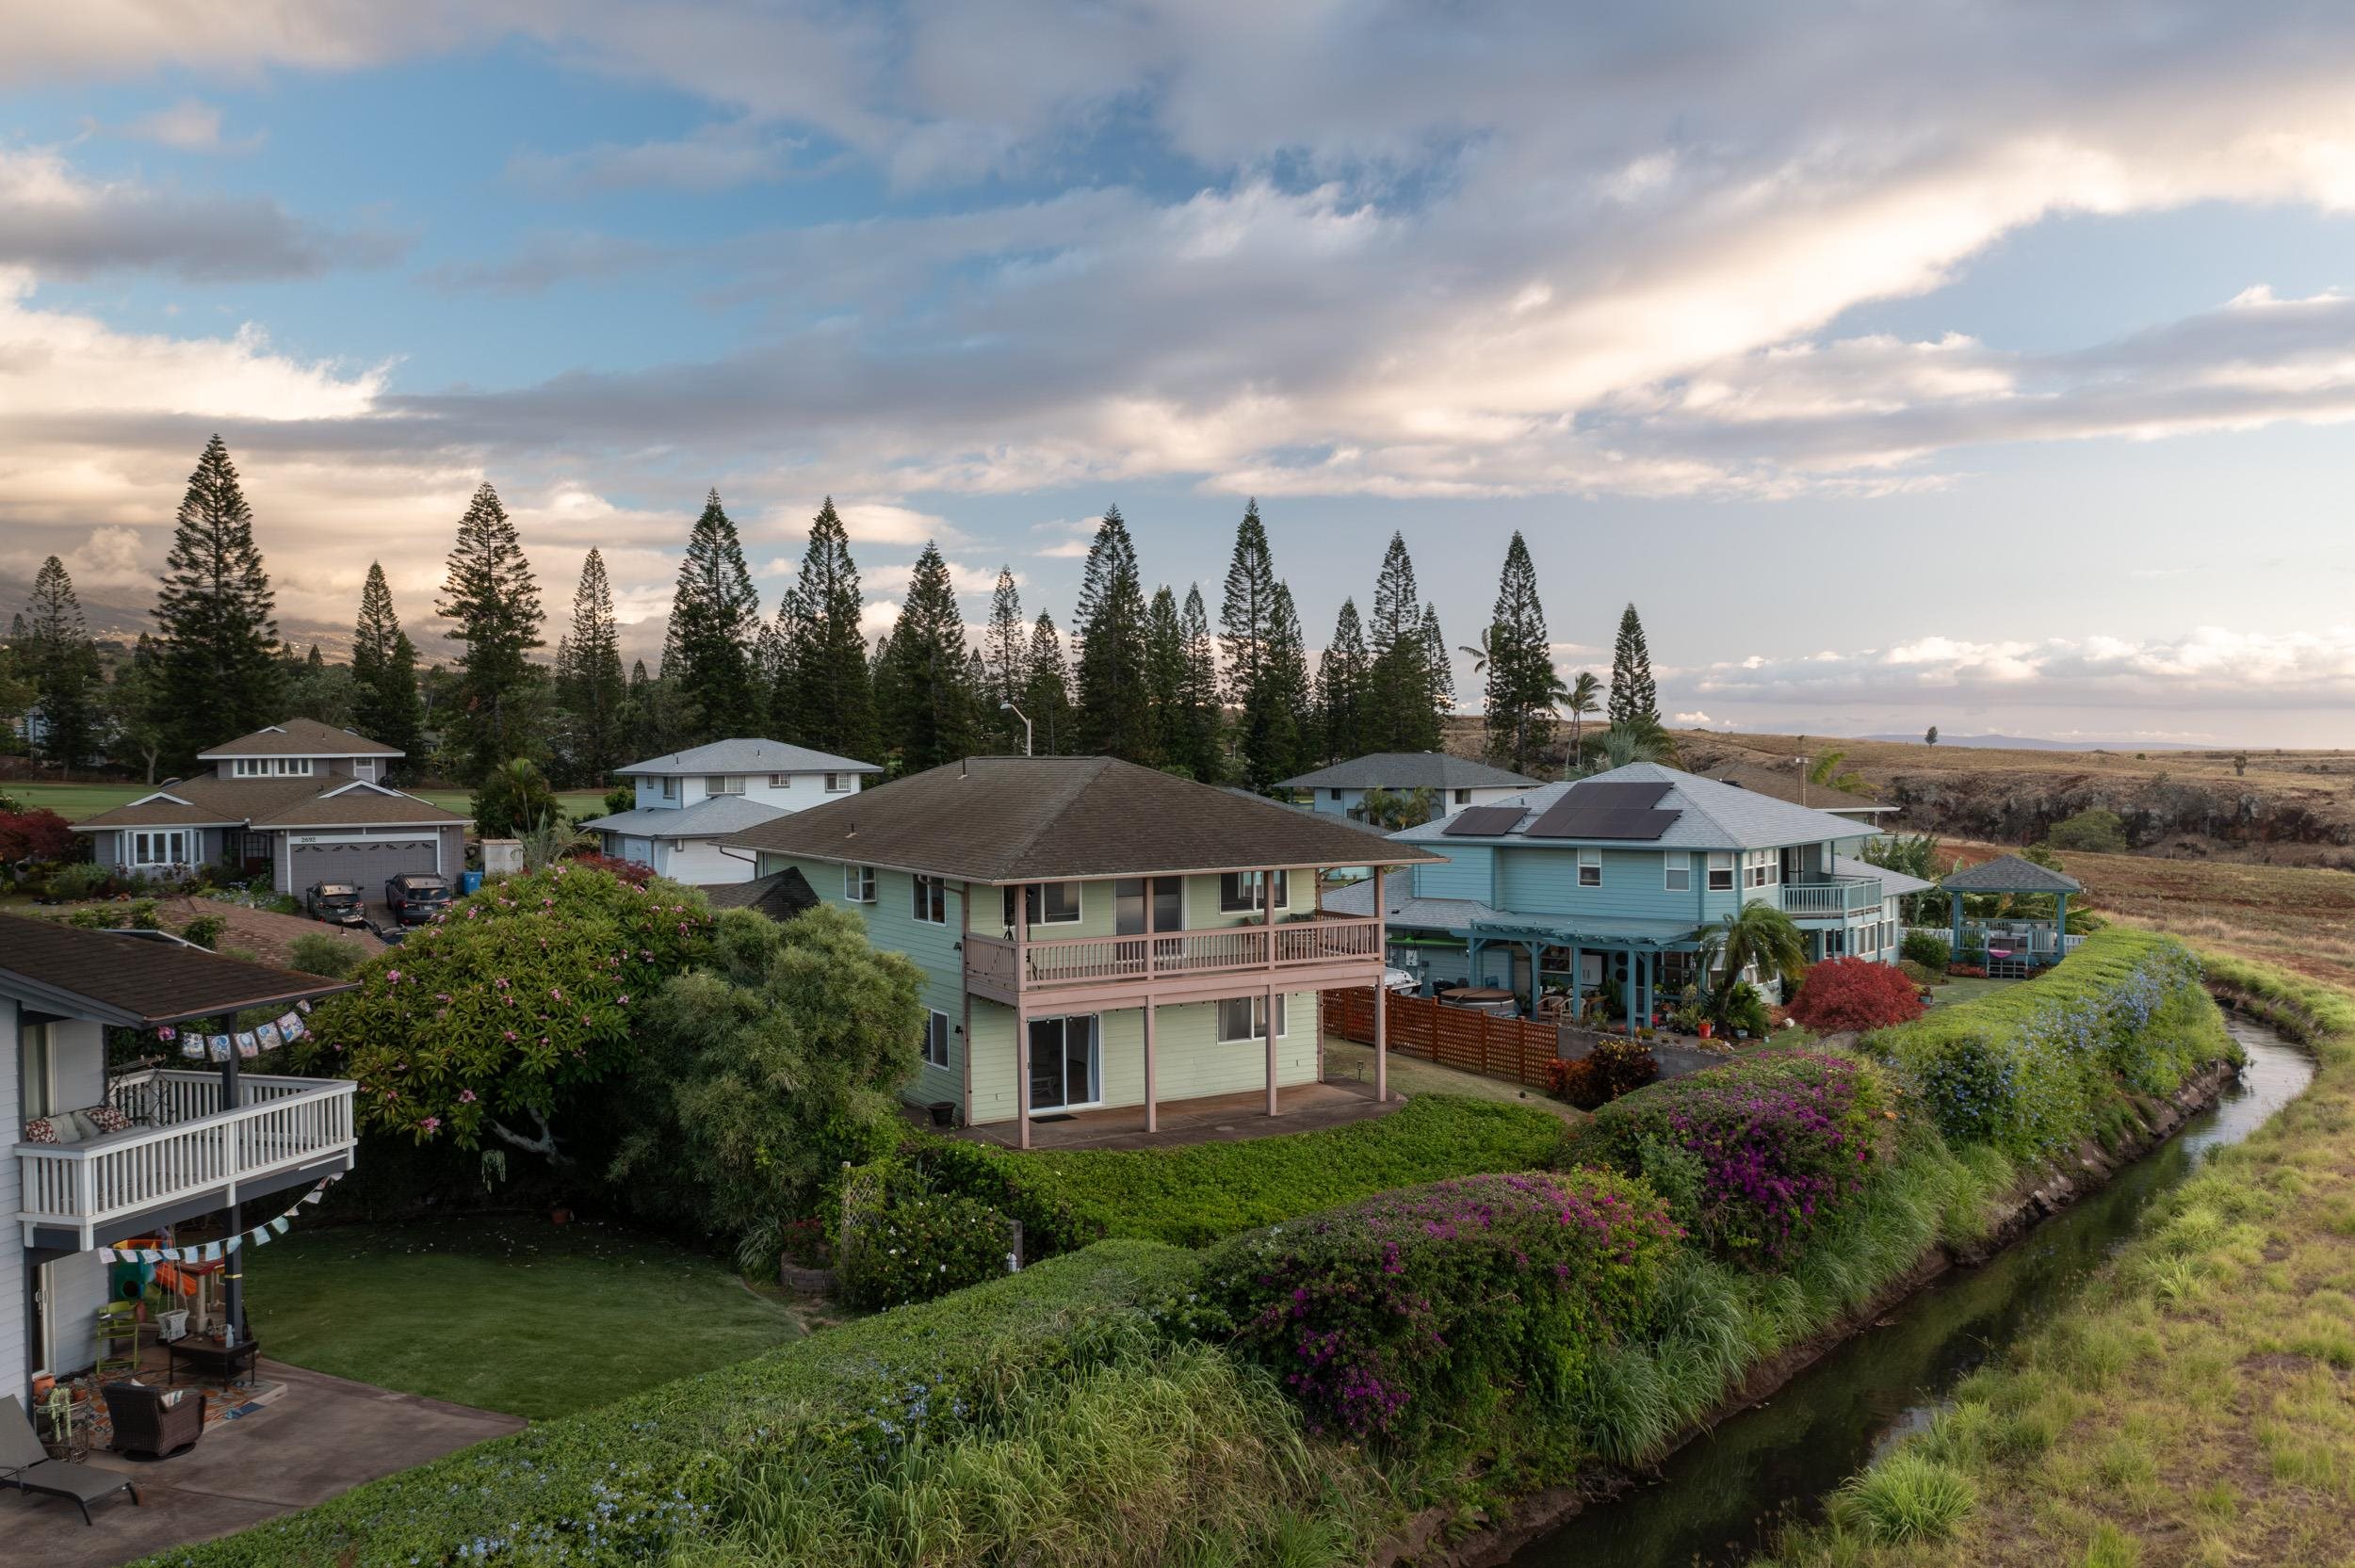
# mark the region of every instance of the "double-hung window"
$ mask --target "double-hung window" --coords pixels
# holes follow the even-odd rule
[[[926,1062],[934,1067],[945,1068],[950,1065],[950,1018],[946,1012],[934,1010],[928,1012],[924,1055]]]
[[[1736,885],[1734,854],[1730,851],[1708,851],[1706,858],[1707,890],[1712,891],[1733,891]]]
[[[1691,890],[1691,859],[1689,851],[1667,851],[1663,854],[1664,890],[1673,892],[1686,892]]]
[[[843,868],[844,880],[843,897],[848,901],[861,903],[872,903],[875,897],[875,872],[871,865],[845,865]]]
[[[190,864],[188,852],[189,834],[182,830],[137,831],[131,833],[131,864],[135,865],[181,865]]]
[[[853,786],[853,775],[847,772],[827,772],[824,776],[824,790],[829,793],[839,793],[850,792]]]
[[[1220,908],[1225,913],[1264,911],[1267,907],[1265,881],[1270,874],[1255,871],[1224,873],[1220,884]],[[1275,905],[1289,908],[1288,871],[1277,870],[1272,873]]]
[[[1458,788],[1454,793],[1454,803],[1459,806],[1469,805],[1471,800],[1471,790],[1468,788]]]
[[[1779,856],[1775,850],[1748,852],[1744,857],[1745,877],[1744,885],[1747,888],[1760,888],[1775,885],[1779,882]]]
[[[742,795],[745,791],[745,779],[741,776],[706,776],[706,796]]]
[[[791,777],[790,773],[771,773],[768,778],[769,787],[772,789],[783,789],[790,787]]]
[[[1599,887],[1602,885],[1601,849],[1593,848],[1583,848],[1577,850],[1577,881],[1580,887]]]
[[[912,899],[912,915],[916,922],[939,925],[945,924],[945,899],[947,881],[945,878],[917,874],[911,879]]]
[[[1263,995],[1224,998],[1217,1003],[1217,1020],[1220,1043],[1231,1043],[1265,1038],[1267,1024],[1267,998]],[[1280,1039],[1288,1034],[1287,995],[1279,993],[1276,997],[1275,1032]]]
[[[678,779],[674,776],[664,776],[661,780],[660,793],[662,800],[676,800],[678,789]]]

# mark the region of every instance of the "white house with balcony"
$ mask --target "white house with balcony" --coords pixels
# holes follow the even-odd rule
[[[248,1008],[287,1009],[350,985],[224,958],[156,933],[86,931],[37,919],[0,914],[0,1046],[9,1057],[0,1076],[0,1120],[15,1145],[0,1172],[0,1208],[14,1217],[17,1234],[0,1246],[0,1388],[25,1400],[35,1374],[74,1375],[96,1360],[96,1316],[109,1286],[97,1249],[193,1229],[234,1236],[247,1205],[350,1170],[356,1151],[350,1081],[272,1074],[267,1057],[187,1063],[154,1032],[227,1019]],[[165,1063],[109,1072],[106,1028],[137,1029]],[[229,1271],[221,1312],[243,1339],[242,1287]]]
[[[1437,858],[1384,879],[1380,907],[1394,940],[1393,960],[1432,985],[1471,984],[1510,988],[1532,1009],[1546,991],[1589,997],[1608,984],[1623,996],[1631,1023],[1649,1020],[1689,986],[1706,982],[1703,929],[1751,902],[1771,902],[1800,927],[1810,962],[1850,956],[1894,963],[1903,933],[1897,899],[1931,884],[1860,858],[1875,831],[1867,824],[1655,764],[1635,764],[1584,780],[1542,785],[1491,804],[1471,806],[1393,835],[1391,841]],[[1374,889],[1363,884],[1332,895],[1329,906],[1354,913],[1376,913]],[[1759,976],[1762,990],[1774,994],[1778,977]]]
[[[883,772],[879,766],[769,739],[742,738],[722,740],[620,768],[616,773],[635,789],[635,808],[581,823],[582,829],[598,833],[604,854],[647,865],[658,874],[692,886],[749,881],[755,873],[751,856],[723,850],[723,842],[765,822],[858,792],[868,777]]]

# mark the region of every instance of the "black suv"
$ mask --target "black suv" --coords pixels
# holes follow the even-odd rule
[[[449,883],[438,874],[408,873],[390,878],[385,886],[386,902],[394,915],[404,925],[419,924],[431,919],[451,902],[452,893]]]
[[[316,919],[338,925],[357,925],[365,922],[364,898],[357,884],[335,881],[321,881],[311,886],[304,895],[304,905],[308,913]]]

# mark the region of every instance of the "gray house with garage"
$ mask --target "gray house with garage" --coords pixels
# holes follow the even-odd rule
[[[296,894],[318,881],[348,881],[372,892],[396,874],[422,872],[454,876],[463,866],[466,818],[383,783],[384,772],[403,752],[355,733],[308,719],[292,719],[213,747],[199,755],[205,770],[165,783],[138,799],[73,824],[73,832],[89,834],[95,861],[126,873],[175,879],[210,865],[242,876],[268,874],[280,893]]]

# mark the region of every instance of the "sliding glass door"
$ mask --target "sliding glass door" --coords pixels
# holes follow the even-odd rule
[[[1032,1019],[1030,1024],[1031,1101],[1033,1112],[1096,1104],[1101,1097],[1098,1021],[1096,1015],[1083,1014]]]

